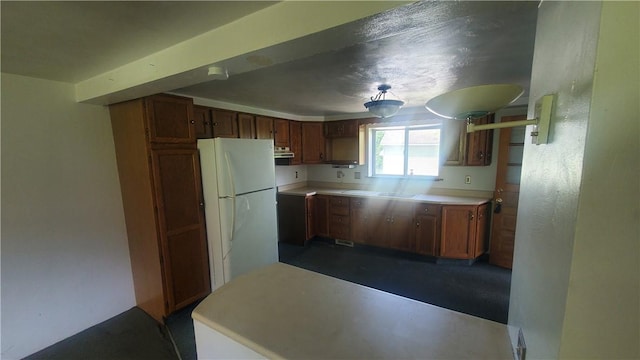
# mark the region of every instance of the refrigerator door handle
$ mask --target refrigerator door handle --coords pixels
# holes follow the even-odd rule
[[[231,188],[231,196],[227,196],[227,198],[232,198],[231,224],[230,233],[230,237],[229,241],[231,245],[233,240],[233,235],[235,228],[235,224],[236,220],[235,217],[236,209],[235,186],[231,167],[231,163],[229,157],[229,152],[225,151],[224,155],[226,168],[227,168],[227,176],[229,180],[229,184]]]

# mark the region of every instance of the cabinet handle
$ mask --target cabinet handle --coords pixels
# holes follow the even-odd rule
[[[484,159],[484,152],[480,151],[479,153],[479,157],[480,159]]]
[[[469,211],[469,220],[473,220],[474,219],[474,215],[472,211]]]
[[[323,153],[320,153],[320,158],[322,161],[323,157]]]
[[[428,208],[425,208],[424,211],[424,213],[428,213]]]
[[[190,120],[191,125],[192,124],[195,124],[195,120],[191,119],[193,120]]]
[[[420,222],[416,222],[416,227],[420,227]]]

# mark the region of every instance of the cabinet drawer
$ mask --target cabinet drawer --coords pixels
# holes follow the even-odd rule
[[[337,238],[345,240],[349,240],[350,238],[350,229],[348,225],[347,225],[332,223],[330,227],[330,236],[334,238]]]
[[[441,209],[441,205],[424,203],[420,203],[416,205],[416,215],[420,214],[425,215],[440,216]]]
[[[345,197],[331,197],[330,204],[330,212],[331,214],[342,215],[349,215],[349,198]]]
[[[350,222],[350,218],[349,216],[345,216],[332,214],[330,220],[331,218],[331,224],[333,225],[335,224],[339,224],[343,226],[348,226]]]

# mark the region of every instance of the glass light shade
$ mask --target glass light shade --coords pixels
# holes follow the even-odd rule
[[[381,118],[386,118],[395,115],[399,111],[400,107],[404,105],[404,101],[396,100],[382,99],[384,100],[373,100],[366,103],[364,105],[371,113]]]
[[[518,99],[525,92],[521,86],[512,84],[491,84],[465,88],[446,93],[435,97],[426,102],[425,107],[431,112],[444,118],[464,120],[464,119],[480,117],[490,113],[493,113]]]

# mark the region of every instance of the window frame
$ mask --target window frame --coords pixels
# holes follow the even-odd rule
[[[443,166],[441,149],[443,138],[444,127],[441,120],[425,120],[423,121],[401,122],[377,123],[371,123],[366,125],[366,152],[368,167],[368,177],[374,178],[401,179],[415,179],[438,180]],[[438,152],[437,159],[438,163],[437,170],[437,174],[433,175],[408,175],[409,149],[408,143],[409,139],[409,132],[412,130],[423,130],[425,129],[438,129],[440,132],[438,143]],[[403,153],[403,175],[387,174],[381,174],[376,172],[375,149],[375,133],[379,130],[393,130],[395,129],[404,130]]]

